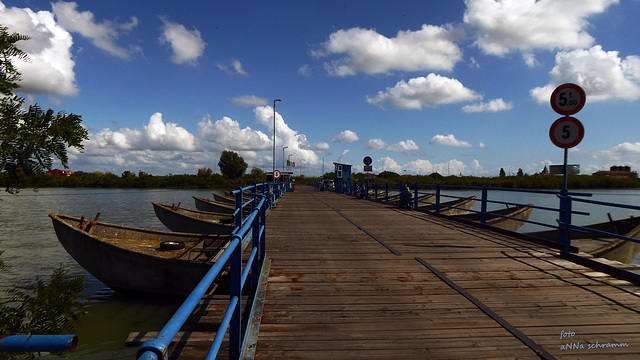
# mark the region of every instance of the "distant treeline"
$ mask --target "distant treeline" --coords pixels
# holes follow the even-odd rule
[[[423,184],[434,184],[464,186],[483,186],[505,188],[532,189],[561,189],[563,181],[563,176],[553,175],[533,175],[490,177],[458,176],[450,176],[444,177],[436,173],[430,175],[420,176],[403,177],[394,173],[381,173],[380,176],[370,179],[371,183],[382,183],[386,182],[390,183]],[[632,188],[640,188],[640,179],[636,178],[616,178],[608,176],[574,175],[568,177],[568,189],[609,189]],[[364,174],[359,173],[352,176],[357,182],[364,182]]]
[[[137,173],[126,171],[119,176],[110,172],[84,172],[78,171],[67,177],[41,174],[29,177],[24,176],[25,188],[71,187],[98,188],[226,188],[249,185],[266,181],[266,173],[259,169],[254,167],[251,172],[233,180],[214,173],[209,168],[199,169],[197,174],[173,174],[157,176],[141,171]],[[369,181],[373,183],[436,184],[462,186],[484,186],[506,188],[533,189],[561,189],[563,177],[554,175],[534,175],[487,177],[461,176],[442,176],[436,173],[430,175],[405,177],[393,172],[383,172]],[[570,175],[568,179],[568,189],[607,189],[640,188],[640,178],[615,178],[607,176],[575,175]],[[296,184],[301,185],[321,180],[321,177],[308,177],[300,176],[294,178]],[[354,181],[364,183],[364,172],[351,175]],[[0,174],[0,186],[5,186],[4,174]],[[333,173],[326,173],[323,178],[333,179]]]

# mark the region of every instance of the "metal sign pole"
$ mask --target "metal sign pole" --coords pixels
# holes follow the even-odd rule
[[[563,193],[566,193],[568,188],[567,184],[568,178],[568,148],[565,148],[564,151],[564,172],[563,187],[562,189]]]

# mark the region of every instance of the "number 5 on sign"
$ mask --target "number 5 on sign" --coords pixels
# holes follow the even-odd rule
[[[556,146],[567,149],[578,145],[584,137],[584,127],[580,121],[572,117],[567,116],[558,119],[552,124],[549,133],[550,139]]]
[[[586,102],[586,95],[583,89],[578,85],[570,83],[566,83],[557,87],[553,92],[550,99],[551,106],[556,113],[563,115],[573,115],[580,111],[584,106]]]

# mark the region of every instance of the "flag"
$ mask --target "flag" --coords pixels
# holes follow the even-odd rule
[[[291,161],[289,160],[287,160],[286,164],[288,165],[286,166],[291,166]]]
[[[295,167],[295,162],[293,162],[293,167]]]

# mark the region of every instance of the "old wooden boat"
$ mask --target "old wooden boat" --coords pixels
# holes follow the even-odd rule
[[[640,243],[633,242],[589,232],[585,233],[574,231],[571,234],[571,245],[577,247],[581,251],[592,255],[596,257],[601,257],[626,263],[631,263],[637,256],[640,252]],[[637,239],[640,239],[640,217],[632,217],[625,219],[615,220],[584,226],[586,228],[602,231]],[[549,230],[547,231],[532,232],[524,233],[527,235],[552,241],[559,242],[559,235],[558,230]]]
[[[228,204],[236,206],[235,205],[235,198],[230,196],[221,195],[214,193],[212,193],[213,197],[214,200],[218,202]]]
[[[235,228],[233,216],[230,214],[209,212],[182,208],[178,205],[169,205],[153,202],[152,203],[155,213],[158,218],[166,227],[172,231],[181,232],[203,234],[230,234]]]
[[[235,205],[233,205],[212,200],[199,197],[193,196],[195,203],[196,208],[201,211],[205,211],[221,213],[232,214],[235,210]]]
[[[464,215],[468,213],[471,208],[475,205],[476,195],[469,197],[440,203],[440,209],[439,213],[442,215],[447,215],[451,216],[456,215]],[[421,206],[413,210],[428,213],[435,213],[436,204],[428,204],[430,205]]]
[[[524,222],[519,220],[528,220],[533,210],[533,204],[525,205],[520,205],[492,211],[485,213],[485,224],[498,228],[516,232],[524,225]],[[481,220],[481,214],[474,212],[463,215],[456,215],[455,218],[467,221],[480,222]]]
[[[186,297],[198,283],[220,256],[229,243],[230,236],[225,234],[193,234],[157,231],[98,222],[97,218],[93,221],[57,214],[50,214],[58,240],[69,254],[86,270],[106,285],[118,292],[176,297]]]

